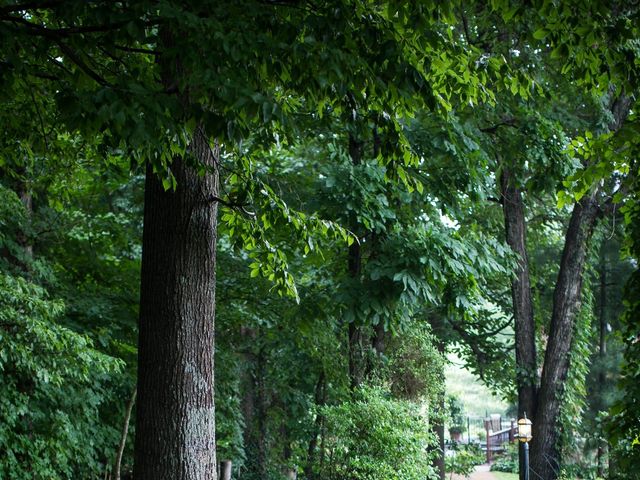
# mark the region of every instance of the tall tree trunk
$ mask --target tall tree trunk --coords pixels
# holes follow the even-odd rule
[[[138,404],[136,426],[134,477],[138,480],[214,480],[216,476],[214,399],[214,341],[217,205],[211,198],[218,196],[217,153],[213,152],[202,129],[197,127],[190,149],[195,158],[211,170],[203,176],[189,166],[186,158],[175,158],[170,168],[177,181],[176,191],[165,191],[160,180],[148,163],[146,174],[138,354]]]
[[[531,468],[545,480],[555,480],[558,475],[559,450],[558,445],[558,419],[561,406],[560,404],[569,367],[569,357],[575,325],[575,320],[580,308],[582,278],[588,245],[600,212],[597,197],[598,192],[595,188],[589,196],[584,196],[574,207],[567,232],[557,281],[554,292],[551,324],[538,397],[537,412],[531,448]],[[621,94],[613,99],[609,107],[613,118],[609,126],[610,131],[614,132],[620,129],[628,115],[631,104],[631,97]],[[613,86],[609,91],[614,92]]]
[[[349,371],[350,385],[352,390],[356,389],[360,386],[364,372],[363,358],[362,353],[362,327],[356,323],[357,321],[354,314],[354,321],[349,324],[348,336]],[[350,277],[354,279],[358,279],[361,272],[362,263],[361,246],[358,242],[354,242],[349,248],[348,255],[348,272]],[[361,164],[363,153],[363,142],[359,141],[351,134],[349,137],[349,154],[353,164],[356,166]],[[353,224],[351,227],[354,232],[358,230],[358,225]]]
[[[522,192],[517,186],[509,168],[505,167],[502,172],[500,180],[502,203],[505,224],[506,240],[511,249],[519,256],[518,265],[511,286],[515,329],[516,363],[516,380],[518,399],[518,417],[522,418],[526,414],[536,426],[535,418],[537,407],[537,385],[538,381],[535,340],[535,331],[528,258],[526,247],[526,225]],[[524,460],[523,449],[520,448],[519,456],[520,464],[520,479],[524,480]]]
[[[256,369],[256,405],[257,409],[255,418],[257,425],[256,447],[255,456],[256,454],[255,468],[256,478],[263,479],[268,477],[268,450],[267,429],[268,401],[266,387],[266,361],[263,349],[262,350],[258,353]]]
[[[18,173],[17,188],[16,192],[25,209],[27,222],[31,224],[33,213],[33,197],[27,176],[28,172],[26,167],[24,167],[19,169]],[[21,247],[25,256],[26,266],[28,267],[29,260],[33,259],[33,243],[25,231],[19,231],[16,240]]]
[[[257,332],[253,329],[242,326],[240,330],[240,334],[244,341],[244,347],[242,355],[242,367],[241,382],[242,396],[240,405],[244,423],[243,436],[243,446],[246,451],[251,450],[253,441],[253,429],[256,406],[256,399],[254,374],[255,356],[251,348],[255,341]]]
[[[351,390],[354,391],[361,385],[363,377],[362,344],[362,328],[354,323],[356,322],[351,322],[348,327],[349,367],[349,377]]]
[[[557,478],[559,457],[558,445],[559,431],[558,419],[561,407],[561,400],[569,367],[569,358],[575,325],[575,320],[580,308],[583,270],[588,246],[599,212],[595,193],[587,197],[583,197],[574,207],[567,232],[556,286],[554,291],[552,316],[539,393],[535,429],[531,447],[531,467],[543,480],[552,480]]]
[[[599,314],[599,347],[598,354],[599,360],[598,387],[598,395],[597,406],[598,410],[605,409],[603,398],[605,394],[606,384],[604,364],[607,351],[607,345],[606,336],[608,327],[607,316],[607,270],[606,241],[602,244],[599,274],[600,279],[599,292],[599,304],[598,308]],[[605,471],[604,458],[608,446],[605,437],[605,433],[600,427],[597,450],[597,476],[604,479]]]
[[[437,398],[437,407],[440,412],[441,418],[433,424],[433,430],[436,435],[438,442],[437,447],[433,450],[437,450],[437,455],[433,462],[433,466],[437,473],[440,480],[445,480],[446,475],[445,464],[445,426],[444,417],[446,408],[445,389],[445,369],[443,363],[438,373],[442,384],[442,389]],[[442,318],[436,315],[430,318],[429,322],[436,339],[436,347],[441,355],[445,356],[446,346],[444,340],[445,336],[444,325]]]
[[[243,439],[247,460],[245,467],[250,478],[265,478],[267,471],[266,421],[267,409],[267,403],[265,387],[265,360],[263,347],[256,344],[260,332],[250,328],[242,327],[241,334],[245,339],[244,368],[242,385],[243,393],[241,405],[244,421]],[[253,351],[257,348],[257,354]]]
[[[312,480],[314,477],[314,473],[313,468],[315,461],[318,439],[318,437],[321,433],[324,421],[324,415],[318,414],[315,420],[315,425],[313,434],[308,446],[307,457],[307,461],[304,470],[304,475],[307,480]],[[316,406],[324,406],[326,403],[326,379],[324,370],[320,373],[315,390],[315,402]]]

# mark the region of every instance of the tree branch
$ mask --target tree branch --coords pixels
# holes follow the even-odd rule
[[[502,126],[506,126],[514,128],[517,128],[517,123],[515,118],[506,118],[501,122],[489,127],[480,128],[479,130],[484,133],[488,133],[491,134],[495,133],[498,129],[498,128]]]
[[[92,69],[68,46],[60,41],[56,39],[56,43],[60,48],[64,54],[68,56],[83,72],[93,79],[99,84],[103,86],[110,86],[109,82]]]
[[[57,0],[55,1],[31,2],[13,5],[10,5],[0,8],[0,12],[5,13],[11,13],[21,11],[33,10],[49,8],[59,6],[65,3],[61,0]]]

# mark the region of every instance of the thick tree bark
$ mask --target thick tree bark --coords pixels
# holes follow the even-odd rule
[[[518,187],[509,169],[505,167],[502,172],[500,180],[502,204],[505,223],[506,241],[511,248],[519,257],[517,269],[511,283],[516,346],[516,382],[518,397],[518,417],[522,418],[526,414],[536,426],[535,418],[537,407],[537,385],[538,381],[535,340],[535,326],[532,301],[528,257],[526,247],[526,225],[522,192]],[[524,455],[521,447],[519,456],[520,462],[520,479],[524,480]]]
[[[575,320],[580,308],[583,270],[588,247],[596,223],[601,211],[597,201],[597,188],[588,196],[584,196],[574,207],[567,232],[558,277],[554,291],[553,306],[549,337],[545,356],[538,397],[537,412],[531,448],[531,468],[544,480],[555,480],[558,476],[559,453],[558,449],[560,401],[563,393],[570,362],[569,357],[575,325]],[[621,128],[629,112],[631,102],[631,98],[623,94],[613,100],[609,108],[612,114],[613,120],[609,126],[610,131],[615,132]]]
[[[549,337],[545,357],[538,399],[538,407],[531,449],[531,467],[543,480],[552,480],[557,478],[559,457],[558,447],[559,429],[558,420],[561,404],[560,404],[569,367],[569,358],[575,325],[575,320],[580,308],[583,270],[589,242],[599,213],[599,208],[594,194],[582,198],[574,207],[566,235],[559,273],[554,293],[552,314]]]
[[[175,158],[170,168],[177,181],[176,191],[165,191],[159,178],[148,164],[146,176],[138,355],[138,404],[136,426],[134,477],[138,480],[214,480],[216,475],[214,400],[214,328],[215,306],[216,224],[217,204],[211,199],[218,196],[217,153],[213,152],[202,129],[197,128],[190,148],[193,157],[210,169],[203,177],[187,164],[187,159]]]

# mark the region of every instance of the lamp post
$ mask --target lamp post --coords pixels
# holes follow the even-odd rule
[[[529,480],[529,447],[528,443],[532,438],[532,423],[526,416],[526,411],[523,416],[525,417],[518,420],[518,438],[521,443],[523,443],[524,461],[524,480]]]

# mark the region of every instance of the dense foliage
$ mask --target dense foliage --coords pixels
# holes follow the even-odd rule
[[[234,479],[433,479],[441,475],[443,433],[448,402],[452,428],[463,431],[462,414],[444,393],[444,353],[454,349],[484,382],[523,410],[523,391],[534,426],[534,464],[545,480],[572,474],[633,478],[630,469],[639,456],[638,379],[638,170],[638,7],[620,2],[457,2],[133,1],[0,1],[0,446],[0,478],[101,478],[131,475],[161,436],[126,433],[127,407],[137,388],[141,408],[181,404],[167,429],[197,431],[221,461],[231,461]],[[158,454],[165,478],[186,478],[198,450],[169,431],[180,461]],[[175,346],[176,375],[159,373],[169,388],[140,388],[168,347]],[[204,226],[213,258],[195,258],[190,242],[179,234]],[[201,350],[208,360],[196,365],[180,349],[214,331]],[[469,471],[476,457],[463,449],[449,459],[449,470]],[[169,216],[176,226],[153,238],[141,234]],[[190,290],[204,263],[214,288]],[[179,311],[149,316],[146,305],[163,301]],[[146,275],[151,247],[164,275]],[[150,332],[169,332],[163,342],[137,343]],[[202,331],[182,322],[195,311]],[[195,404],[205,414],[189,418]]]

